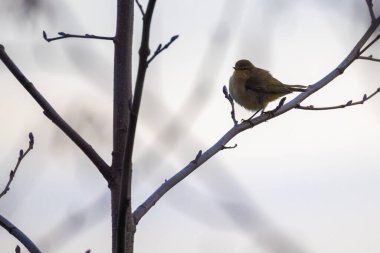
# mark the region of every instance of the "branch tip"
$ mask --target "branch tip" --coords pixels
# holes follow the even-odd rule
[[[148,59],[147,60],[148,65],[156,56],[157,56],[163,51],[169,47],[177,38],[178,40],[179,35],[175,35],[171,37],[170,41],[165,44],[163,47],[161,43],[160,43],[152,56]]]
[[[224,84],[223,89],[223,93],[225,96],[225,97],[229,102],[231,106],[231,117],[235,126],[236,124],[237,126],[238,122],[236,119],[234,106],[234,102],[231,95],[229,94],[226,86]]]
[[[376,94],[380,92],[380,86],[377,90],[370,95],[369,96],[366,94],[363,95],[362,100],[354,102],[352,101],[354,100],[349,100],[347,103],[335,106],[323,107],[315,107],[311,105],[307,106],[302,106],[300,105],[295,107],[296,109],[311,110],[328,110],[345,108],[345,107],[357,105],[362,104],[376,95]]]
[[[24,152],[23,148],[19,150],[19,156],[17,160],[17,162],[13,170],[11,170],[9,174],[9,178],[7,183],[4,188],[0,193],[0,198],[4,196],[10,189],[10,186],[12,182],[13,181],[18,168],[21,163],[21,162],[23,159],[29,152],[33,148],[33,144],[29,141],[29,145],[26,151]]]
[[[34,137],[32,132],[30,132],[29,135],[29,145],[31,148],[32,149],[33,149],[34,143]]]
[[[114,40],[114,37],[110,37],[93,35],[89,34],[81,35],[69,34],[64,32],[60,32],[56,33],[60,36],[49,38],[48,39],[47,34],[44,30],[43,33],[43,37],[47,42],[51,42],[51,41],[63,39],[68,38],[74,38],[91,39],[110,40]]]

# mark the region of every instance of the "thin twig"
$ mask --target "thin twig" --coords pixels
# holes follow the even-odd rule
[[[166,182],[159,187],[133,212],[136,225],[142,217],[171,189],[217,153],[234,137],[241,132],[251,128],[252,125],[256,126],[272,118],[279,116],[296,107],[304,100],[314,93],[325,86],[344,72],[359,55],[357,54],[378,27],[380,23],[380,17],[373,22],[371,24],[369,28],[347,56],[337,67],[319,81],[309,87],[306,91],[301,93],[291,101],[285,104],[272,114],[274,115],[263,114],[258,117],[250,119],[250,122],[245,121],[239,124],[235,125],[212,146],[199,157],[196,164],[191,162],[166,181]]]
[[[228,93],[227,88],[226,86],[223,86],[223,92],[225,96],[226,99],[230,102],[231,108],[231,117],[233,121],[234,125],[237,125],[238,121],[236,120],[235,111],[234,102],[230,94]]]
[[[380,88],[378,88],[378,89],[369,96],[368,97],[365,93],[363,96],[362,100],[355,102],[351,101],[353,100],[348,101],[346,104],[336,105],[338,106],[320,107],[316,107],[312,105],[306,106],[297,105],[295,108],[297,109],[308,110],[326,110],[341,109],[346,107],[358,105],[363,104],[368,100],[375,96],[376,94],[380,92]]]
[[[142,6],[139,2],[140,1],[136,0],[135,1],[138,6],[141,13],[144,19],[145,14],[144,10]]]
[[[51,42],[51,41],[63,39],[68,38],[75,38],[90,39],[109,40],[114,40],[114,37],[99,36],[88,34],[82,35],[78,35],[70,34],[62,32],[58,32],[58,35],[60,36],[48,38],[46,33],[47,32],[43,31],[43,37],[47,42]]]
[[[147,60],[148,65],[156,56],[157,56],[163,51],[169,47],[179,36],[180,35],[176,35],[172,37],[169,42],[167,42],[162,48],[162,44],[159,44],[159,45],[152,56]]]
[[[376,58],[375,58],[371,55],[367,56],[359,56],[358,59],[367,60],[376,62],[380,62],[380,59]]]
[[[29,136],[29,145],[26,151],[25,152],[21,149],[19,152],[19,157],[14,169],[10,171],[9,179],[6,185],[3,190],[0,194],[0,198],[2,197],[9,191],[10,187],[11,184],[16,174],[18,168],[21,162],[26,155],[33,149],[34,141],[34,137],[32,133],[30,131]]]
[[[199,150],[194,160],[191,161],[191,163],[197,164],[200,156],[202,155],[202,150]]]
[[[0,226],[4,228],[6,230],[12,235],[20,242],[32,253],[41,253],[41,252],[38,248],[25,234],[9,221],[4,217],[1,214],[0,216]]]
[[[376,19],[373,8],[373,1],[371,0],[366,0],[367,6],[368,6],[370,15],[372,21],[373,23]]]
[[[30,82],[15,64],[5,51],[4,46],[0,44],[0,58],[2,61],[19,82],[29,93],[40,106],[44,110],[43,113],[55,124],[82,150],[98,169],[107,181],[111,180],[111,176],[109,166],[105,162],[93,148],[62,118],[42,95],[35,87],[32,82]]]
[[[361,55],[370,47],[378,40],[380,39],[380,35],[378,35],[365,47],[360,52],[359,50],[359,55]]]

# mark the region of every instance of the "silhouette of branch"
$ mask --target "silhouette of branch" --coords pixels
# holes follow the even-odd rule
[[[366,0],[367,6],[368,6],[370,15],[372,21],[373,23],[376,19],[373,8],[373,1],[371,0]]]
[[[2,227],[6,230],[12,235],[19,241],[32,253],[41,253],[41,252],[38,248],[25,234],[9,221],[4,217],[1,214],[0,216],[0,226]]]
[[[312,105],[306,106],[297,105],[295,108],[297,109],[308,110],[326,110],[341,109],[346,107],[358,105],[362,104],[373,97],[378,93],[380,92],[380,88],[378,88],[378,89],[369,96],[368,97],[365,93],[361,101],[354,102],[351,100],[346,103],[347,104],[336,105],[338,106],[320,107],[316,107]]]
[[[137,4],[139,9],[141,13],[143,18],[144,18],[145,14],[144,10],[142,6],[139,2],[138,0],[135,0],[136,4]]]
[[[58,35],[60,36],[48,38],[46,33],[47,32],[43,31],[43,38],[48,42],[68,38],[75,38],[90,39],[109,40],[114,40],[114,37],[110,37],[91,35],[92,34],[78,35],[70,34],[62,32],[58,32]]]
[[[231,96],[228,92],[226,86],[223,86],[223,92],[224,94],[226,99],[230,102],[231,106],[231,117],[233,121],[234,125],[235,125],[239,122],[236,120],[235,111],[234,102]]]
[[[119,199],[117,213],[118,214],[116,227],[117,231],[116,237],[117,239],[116,252],[124,252],[125,245],[124,244],[127,228],[131,234],[135,227],[134,220],[126,220],[131,214],[131,195],[132,173],[132,158],[135,138],[137,123],[141,101],[146,73],[148,66],[148,57],[150,53],[149,44],[150,31],[152,18],[156,2],[156,0],[149,0],[143,20],[142,35],[141,43],[139,51],[139,61],[136,81],[134,94],[128,117],[129,115],[129,123],[126,136],[126,143],[124,151],[123,167],[121,172],[120,187]]]
[[[328,84],[345,71],[351,64],[354,61],[361,55],[358,53],[378,27],[380,23],[380,18],[376,18],[371,24],[365,33],[344,60],[333,70],[327,75],[317,82],[309,86],[309,87],[306,91],[301,93],[292,100],[285,104],[281,105],[279,109],[269,114],[263,114],[259,116],[235,125],[212,146],[198,157],[196,163],[191,162],[167,180],[150,195],[134,212],[134,218],[136,225],[142,217],[171,189],[217,153],[234,137],[241,132],[258,125],[287,112],[288,111],[294,108],[311,95]]]
[[[180,35],[176,35],[172,37],[169,42],[167,42],[162,48],[162,44],[159,44],[159,45],[154,53],[147,61],[148,64],[157,56],[163,51],[169,47],[179,36]]]
[[[380,35],[378,35],[365,47],[360,52],[359,50],[359,55],[363,54],[366,50],[372,46],[376,41],[380,39]]]
[[[358,59],[367,60],[371,61],[380,62],[380,59],[376,58],[375,58],[371,55],[367,56],[359,56]]]
[[[64,120],[55,110],[35,87],[32,82],[30,82],[14,63],[5,51],[4,46],[0,44],[0,58],[10,71],[24,88],[26,89],[33,98],[40,106],[44,110],[43,113],[67,135],[86,155],[90,159],[107,181],[111,180],[111,176],[109,167],[93,148],[66,122]]]
[[[29,136],[29,145],[26,151],[25,152],[21,149],[19,152],[19,157],[14,169],[10,171],[9,179],[6,185],[3,190],[0,194],[0,198],[2,197],[9,191],[10,187],[11,184],[16,174],[18,168],[21,162],[26,155],[33,149],[34,141],[34,137],[32,133],[30,131]]]

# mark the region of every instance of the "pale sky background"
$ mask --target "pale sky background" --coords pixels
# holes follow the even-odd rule
[[[363,105],[335,111],[292,111],[241,134],[230,142],[239,144],[236,149],[222,151],[164,196],[139,223],[136,236],[135,252],[230,252],[374,253],[380,251],[380,183],[380,115],[380,99],[379,95]],[[257,66],[270,70],[275,77],[289,84],[311,84],[322,78],[342,61],[366,30],[370,22],[365,0],[291,0],[197,0],[185,1],[167,0],[157,2],[151,33],[151,50],[179,33],[179,39],[151,63],[147,74],[134,156],[134,207],[138,206],[164,181],[191,161],[199,150],[206,150],[232,127],[229,104],[223,96],[222,87],[227,84],[236,60],[247,57]],[[30,237],[45,252],[111,252],[110,202],[107,184],[95,168],[73,143],[43,115],[41,109],[0,62],[0,123],[0,186],[5,185],[17,159],[18,149],[28,147],[28,132],[33,131],[35,138],[35,148],[22,163],[9,193],[0,200],[0,212]],[[110,163],[112,142],[112,74],[113,44],[107,41],[69,39],[47,43],[42,38],[42,29],[51,37],[60,32],[113,36],[115,28],[115,1],[90,0],[44,1],[38,9],[25,12],[21,7],[22,1],[4,0],[0,3],[0,42],[18,66],[62,116]],[[370,94],[380,86],[378,76],[380,64],[366,61],[356,61],[340,77],[305,101],[304,105],[324,106],[342,104],[350,100],[360,100],[364,93]],[[4,230],[0,228],[0,252],[13,252],[18,242]],[[134,66],[137,65],[141,26],[141,16],[136,6],[135,18]],[[237,114],[238,119],[250,117],[250,113],[238,107]],[[368,53],[380,57],[379,42]],[[140,0],[145,7],[148,1]]]

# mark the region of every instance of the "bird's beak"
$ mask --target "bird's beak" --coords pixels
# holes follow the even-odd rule
[[[234,70],[236,70],[236,67],[233,67]]]

